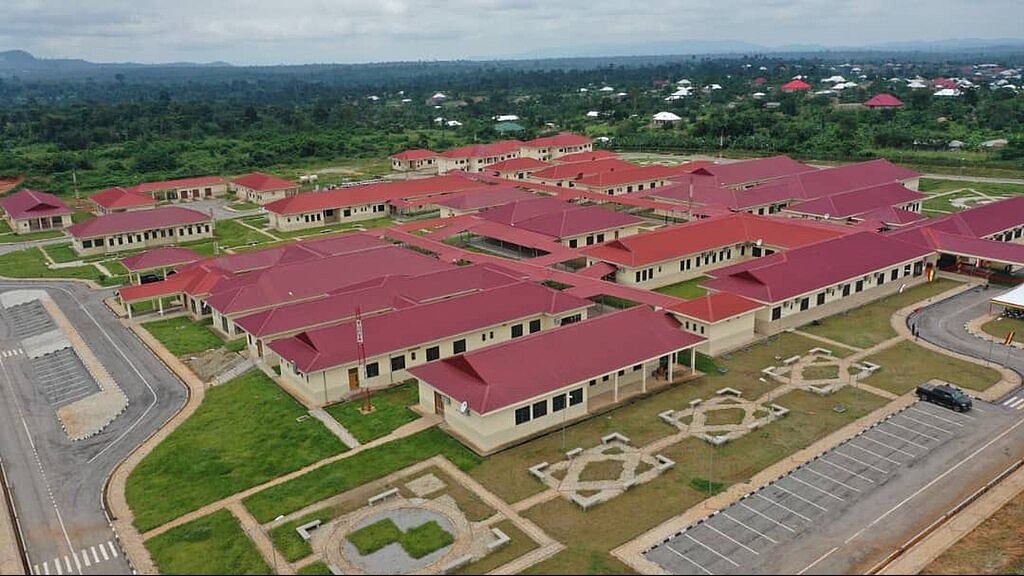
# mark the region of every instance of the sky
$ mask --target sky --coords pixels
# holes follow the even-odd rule
[[[649,0],[645,2],[618,0],[49,0],[1,0],[0,50],[21,49],[43,58],[80,58],[98,62],[198,62],[225,61],[239,65],[252,65],[504,58],[569,53],[587,47],[610,56],[641,44],[689,41],[742,41],[771,47],[796,44],[846,46],[901,41],[934,41],[955,38],[1023,38],[1024,0]]]

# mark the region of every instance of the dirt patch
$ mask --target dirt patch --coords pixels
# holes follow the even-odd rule
[[[182,361],[204,382],[208,382],[220,374],[230,369],[244,360],[238,353],[221,348],[214,348],[204,352],[182,357]]]
[[[0,196],[16,188],[24,179],[20,177],[15,178],[0,178]]]

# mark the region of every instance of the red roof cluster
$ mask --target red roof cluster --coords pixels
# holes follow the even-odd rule
[[[266,204],[265,210],[279,214],[298,214],[320,210],[377,203],[383,203],[394,200],[435,196],[458,191],[474,189],[486,189],[490,186],[456,174],[449,174],[428,178],[381,183],[317,192],[308,192],[285,198]]]
[[[131,272],[167,267],[175,267],[200,261],[204,258],[193,250],[185,247],[166,246],[133,255],[121,260],[121,264]]]
[[[480,216],[485,219],[534,232],[558,239],[607,230],[642,224],[644,219],[598,206],[582,206],[568,203],[552,198],[535,198],[510,203],[483,211]]]
[[[552,161],[564,164],[578,162],[584,162],[610,158],[618,158],[618,154],[614,152],[606,150],[594,150],[590,151],[578,152],[557,157]]]
[[[596,160],[555,165],[533,173],[529,176],[534,179],[559,181],[557,180],[577,179],[614,170],[628,170],[637,168],[637,165],[615,158],[611,157]]]
[[[115,187],[101,191],[90,196],[89,199],[101,207],[110,210],[155,206],[158,202],[152,197],[143,193],[130,190],[120,187]]]
[[[568,132],[562,132],[557,135],[539,138],[521,143],[522,147],[540,148],[585,146],[592,143],[591,139],[587,137]]]
[[[0,199],[0,204],[8,215],[13,219],[56,217],[65,215],[69,215],[73,212],[55,195],[26,188]]]
[[[832,218],[844,218],[855,217],[881,208],[885,208],[908,203],[925,198],[927,195],[911,190],[896,182],[878,185],[825,196],[791,205],[786,210],[792,212],[820,216],[828,216]]]
[[[698,176],[711,176],[719,186],[738,186],[756,183],[801,173],[816,171],[814,167],[798,162],[784,155],[748,160],[724,164],[716,164],[697,169],[691,172]]]
[[[602,375],[700,344],[705,338],[680,330],[678,322],[663,312],[656,312],[643,305],[630,309],[547,331],[408,369],[413,375],[448,395],[456,402],[465,401],[473,412],[485,414],[542,396],[571,385],[584,382]]]
[[[275,191],[279,190],[297,188],[300,184],[271,175],[259,172],[255,172],[232,179],[234,184],[256,191]]]
[[[186,208],[175,206],[169,206],[147,210],[114,213],[97,217],[71,226],[66,229],[68,233],[77,238],[87,238],[132,232],[139,232],[149,230],[204,223],[212,223],[213,219],[210,215]]]
[[[763,307],[763,304],[735,294],[721,292],[709,294],[671,306],[666,309],[678,314],[709,323],[714,323],[741,315]]]
[[[510,154],[519,150],[523,143],[518,140],[506,140],[488,144],[478,144],[460,147],[443,152],[439,155],[446,158],[483,158],[500,156]]]
[[[519,157],[501,161],[486,166],[485,169],[491,172],[499,172],[520,171],[539,170],[551,166],[551,164],[531,157]]]
[[[436,205],[462,211],[471,211],[500,206],[513,202],[537,198],[538,196],[525,190],[511,186],[493,186],[486,188],[476,188],[445,195],[441,200],[434,202]]]

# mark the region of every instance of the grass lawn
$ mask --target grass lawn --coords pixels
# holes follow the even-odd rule
[[[1024,320],[1020,319],[1005,317],[999,317],[986,323],[982,327],[983,331],[1003,341],[1011,330],[1017,333],[1013,341],[1020,342],[1024,342]]]
[[[195,321],[183,316],[162,320],[146,322],[141,325],[163,344],[174,356],[180,356],[202,352],[210,349],[219,347],[224,344],[224,340],[208,328],[212,320],[200,321]]]
[[[395,221],[389,217],[383,217],[358,222],[331,224],[326,226],[299,230],[287,231],[273,231],[272,233],[282,238],[292,238],[318,236],[324,234],[376,228],[390,226]]]
[[[948,180],[921,178],[919,185],[919,191],[928,194],[946,192],[965,188],[969,188],[988,195],[1009,195],[1024,194],[1024,186],[1017,184],[973,181]]]
[[[454,540],[452,534],[445,530],[435,521],[431,520],[407,531],[400,536],[399,542],[404,550],[412,557],[418,559],[423,557],[452,544]]]
[[[104,267],[114,275],[125,276],[129,273],[127,269],[119,260],[109,260],[102,263]]]
[[[564,437],[560,429],[529,442],[492,455],[470,473],[490,490],[512,504],[547,488],[527,472],[528,467],[543,461],[554,462],[564,459],[564,452],[575,447],[589,447],[597,445],[601,436],[614,432],[619,432],[630,438],[634,445],[640,446],[677,432],[676,428],[661,421],[656,415],[667,409],[684,410],[692,399],[712,397],[719,388],[731,387],[741,391],[744,398],[755,399],[776,386],[760,382],[761,369],[777,363],[775,356],[784,358],[804,353],[820,343],[796,334],[784,333],[770,340],[751,345],[747,351],[737,351],[725,357],[716,357],[716,362],[728,371],[724,374],[713,372],[698,380],[680,384],[651,396],[626,404],[606,413],[565,428]]]
[[[467,575],[480,574],[485,574],[496,568],[505,564],[537,548],[537,544],[528,536],[516,527],[511,521],[504,520],[493,525],[511,538],[508,544],[478,561],[467,565],[457,570],[452,574],[463,574]]]
[[[742,423],[743,418],[745,414],[745,410],[738,408],[730,408],[726,409],[709,411],[705,413],[706,424],[711,426],[722,425],[733,425]]]
[[[271,570],[253,543],[244,532],[236,518],[226,509],[214,513],[185,524],[149,540],[145,544],[161,574],[270,574]]]
[[[415,420],[418,416],[408,408],[418,401],[418,387],[413,381],[382,392],[371,394],[371,402],[376,409],[368,414],[363,414],[360,409],[363,405],[363,398],[356,399],[326,408],[327,412],[346,428],[363,444],[386,435],[402,425]]]
[[[918,385],[934,378],[945,380],[958,386],[975,390],[984,390],[1000,381],[1000,374],[993,369],[981,366],[926,349],[908,341],[904,341],[865,359],[881,366],[880,370],[863,380],[864,383],[901,395],[912,390]]]
[[[710,278],[706,276],[700,276],[700,277],[655,289],[653,291],[685,299],[694,299],[702,296],[706,294],[707,290],[698,285],[706,281]]]
[[[126,496],[135,514],[135,524],[142,531],[149,530],[192,510],[345,450],[344,445],[318,421],[312,418],[297,423],[296,418],[307,414],[304,409],[260,371],[252,371],[223,385],[209,389],[203,402],[196,412],[148,455],[133,472],[127,483]]]
[[[848,345],[860,348],[867,348],[897,335],[891,326],[890,318],[897,310],[958,286],[961,283],[938,277],[935,281],[918,285],[907,289],[901,294],[892,294],[879,300],[820,321],[820,325],[805,325],[799,329],[809,333],[835,340]]]
[[[839,374],[839,366],[835,365],[818,366],[814,365],[804,367],[802,371],[803,378],[807,380],[824,380],[838,378]]]
[[[252,210],[260,208],[260,205],[245,201],[228,204],[227,208],[238,211],[245,211]]]
[[[759,471],[885,404],[887,400],[858,389],[844,388],[835,394],[823,397],[802,391],[793,391],[779,398],[778,403],[791,409],[789,415],[735,441],[716,447],[691,437],[660,452],[677,462],[677,466],[650,482],[636,486],[623,495],[585,511],[562,497],[529,509],[524,514],[554,538],[566,544],[568,548],[546,561],[527,569],[528,574],[567,574],[630,573],[629,569],[611,556],[608,551],[706,499],[707,482],[729,484],[745,481]],[[847,410],[840,414],[831,409],[840,402]]]
[[[350,542],[356,547],[359,553],[364,556],[371,554],[392,543],[399,541],[403,533],[391,519],[384,519],[349,533],[346,538]]]
[[[224,348],[230,351],[236,352],[240,352],[247,347],[247,341],[245,337],[241,337],[224,343]]]
[[[615,460],[601,460],[588,463],[580,473],[579,478],[580,482],[610,480],[619,478],[623,470],[623,465],[621,461]]]
[[[0,218],[0,234],[4,234],[11,233],[12,229],[6,219]]]
[[[923,570],[923,574],[1020,574],[1024,572],[1024,495],[1019,495],[944,552]]]
[[[43,247],[43,249],[50,257],[54,262],[61,263],[76,261],[82,259],[74,251],[71,246],[71,243],[67,243],[63,244],[56,244]]]
[[[274,241],[271,237],[231,220],[221,220],[216,223],[215,228],[215,234],[222,249],[255,244],[261,244],[267,242]]]
[[[23,234],[8,234],[0,235],[0,243],[9,243],[26,242],[60,237],[64,236],[63,230],[46,230],[48,231],[35,232]]]
[[[76,266],[51,270],[46,265],[46,261],[40,248],[36,247],[0,255],[0,276],[16,278],[73,278],[99,281],[103,275],[94,267],[90,265],[82,266]]]
[[[479,458],[445,433],[435,428],[430,429],[365,451],[325,466],[284,483],[264,490],[245,499],[244,504],[260,522],[267,522],[281,514],[287,514],[324,499],[352,489],[439,454],[444,455],[463,470],[471,469],[479,464]]]
[[[327,564],[323,562],[314,562],[297,570],[297,574],[301,576],[329,576],[333,574]]]

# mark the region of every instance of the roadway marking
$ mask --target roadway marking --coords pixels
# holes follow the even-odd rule
[[[745,545],[710,525],[707,521],[702,524],[707,528],[708,528],[730,541],[754,554],[755,555],[759,555],[759,552]]]
[[[9,358],[17,356],[23,353],[23,350],[20,348],[16,349],[6,350],[0,351],[0,357]]]
[[[667,543],[665,546],[667,548],[672,552],[697,567],[710,576],[714,576],[713,573],[708,570],[698,563],[691,559],[687,556],[677,550]]]
[[[110,559],[108,555],[105,547],[101,544],[100,546],[99,544],[99,549],[103,557],[104,561],[106,561]]]
[[[710,551],[717,556],[728,562],[737,568],[740,565],[725,556],[714,550],[714,549],[707,545],[694,538],[688,534],[683,534],[688,538],[695,543],[701,546]]]
[[[911,416],[904,414],[902,416],[907,419],[917,423],[939,431],[946,434],[953,434],[953,432],[945,429],[911,417]],[[1024,400],[1021,401],[1024,402]]]
[[[777,541],[759,531],[736,519],[731,516],[726,512],[722,510],[721,515],[733,522],[752,532],[774,544],[778,544]]]
[[[817,458],[817,461],[828,464],[834,467],[861,479],[873,484],[875,481],[869,478],[830,461],[824,459],[824,457]]]
[[[797,512],[796,512],[781,504],[758,494],[754,494],[757,496],[767,501],[771,504],[777,506],[798,517],[808,522],[812,522],[811,519]]]
[[[89,558],[88,552],[86,549],[82,549],[81,552],[82,557],[84,561],[86,567],[87,567],[91,566],[91,562]]]
[[[795,473],[791,473],[788,477],[805,485],[810,488],[839,501],[845,501],[845,499],[829,492],[821,488],[815,486],[795,476]]]
[[[788,526],[764,514],[749,506],[742,502],[738,502],[737,504],[748,510],[785,529],[791,533],[796,533],[796,531]]]
[[[829,510],[811,501],[806,499],[799,495],[795,493],[790,491],[778,484],[778,481],[773,485],[780,490],[806,503],[825,512]],[[792,477],[792,474],[789,475]]]
[[[92,554],[93,560],[96,564],[100,562],[95,546],[90,546],[90,550]]]
[[[861,490],[851,486],[841,481],[835,479],[825,474],[818,472],[812,468],[808,465],[803,468],[805,470],[828,480],[834,483],[844,487],[855,492],[860,492]]]
[[[814,566],[822,561],[837,550],[839,547],[833,547],[833,548],[821,556],[816,560],[807,566],[803,569],[796,573],[798,576],[803,574]]]
[[[919,413],[924,414],[942,421],[961,427],[965,426],[963,423],[948,419],[938,415],[925,410],[918,409],[916,406],[913,406],[908,409],[908,411],[914,411]]]
[[[879,454],[855,444],[851,441],[846,444],[846,445],[860,450],[878,458],[885,460],[897,466],[897,467],[901,465],[900,462],[889,458],[883,455]]]
[[[843,452],[840,452],[837,448],[832,450],[833,453],[843,457],[851,460],[874,470],[880,473],[887,475],[889,472],[883,469],[862,461]]]
[[[937,442],[941,440],[941,439],[930,435],[920,431],[890,421],[886,423],[888,424],[907,431],[911,433],[916,435],[923,436],[928,439]],[[906,441],[910,442],[909,440]]]
[[[108,541],[107,543],[110,548],[111,552],[112,553],[114,558],[118,558],[118,553],[116,548],[113,542],[112,541]]]

